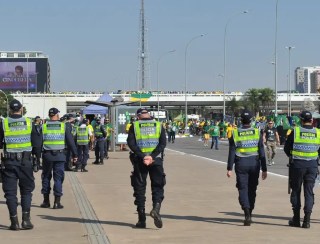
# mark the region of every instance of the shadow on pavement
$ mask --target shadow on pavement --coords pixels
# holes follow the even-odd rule
[[[107,221],[95,220],[78,218],[70,217],[61,217],[45,215],[36,215],[43,219],[55,221],[70,222],[88,223],[95,224],[103,224],[110,225],[123,226],[128,227],[135,228],[135,225],[128,223],[113,221]]]
[[[198,221],[211,223],[222,224],[238,226],[242,226],[243,224],[243,219],[244,215],[240,213],[230,212],[219,212],[226,215],[238,217],[241,217],[241,219],[237,218],[217,218],[209,217],[191,216],[187,216],[167,215],[161,215],[163,219],[164,218],[177,220],[181,220]],[[253,214],[253,224],[259,224],[277,226],[287,226],[287,221],[291,218],[285,217],[268,216],[264,215],[257,215]],[[287,220],[282,224],[278,224],[256,221],[256,219],[262,217],[261,218],[265,217],[266,218]]]

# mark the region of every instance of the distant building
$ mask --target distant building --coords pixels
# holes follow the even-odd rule
[[[311,93],[319,93],[320,83],[320,71],[318,70],[311,73]]]
[[[49,63],[48,56],[44,54],[40,51],[0,51],[0,89],[4,91],[13,92],[28,92],[26,93],[35,92],[50,92],[50,67]]]
[[[307,94],[313,93],[317,93],[317,89],[319,88],[318,82],[319,78],[315,78],[317,77],[317,72],[319,72],[320,70],[320,66],[315,66],[311,67],[300,67],[296,68],[295,72],[295,76],[296,90],[300,92],[301,93],[309,93]]]

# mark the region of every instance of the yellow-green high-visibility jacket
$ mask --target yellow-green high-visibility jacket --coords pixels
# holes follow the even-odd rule
[[[238,128],[239,129],[234,129],[233,134],[233,138],[235,143],[236,149],[236,155],[239,157],[245,157],[258,155],[258,145],[260,137],[259,129],[255,128],[250,128],[246,129]]]
[[[17,152],[30,151],[32,150],[31,139],[31,131],[32,129],[31,120],[27,118],[23,117],[15,119],[8,117],[10,118],[5,118],[3,121],[3,125],[4,135],[6,146],[6,150],[13,153]]]
[[[58,121],[47,121],[43,126],[43,148],[46,150],[63,150],[65,147],[65,123]]]
[[[161,123],[153,120],[140,120],[135,122],[134,123],[134,130],[137,144],[143,153],[150,154],[156,147],[158,145],[161,132]]]
[[[308,129],[301,127],[296,127],[294,130],[294,140],[292,154],[293,159],[300,159],[310,161],[310,160],[314,160],[318,158],[318,151],[320,144],[320,130],[316,128]]]
[[[72,129],[71,132],[73,136],[76,136],[76,132],[77,132],[78,125],[72,125]]]
[[[101,130],[101,125],[99,124],[100,125],[96,125],[94,129],[94,133],[95,137],[99,138],[103,137],[103,134]]]
[[[89,143],[89,130],[87,126],[85,127],[80,127],[78,126],[76,130],[77,140],[77,144],[80,145],[88,145]]]

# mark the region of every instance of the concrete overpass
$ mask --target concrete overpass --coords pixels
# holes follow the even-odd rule
[[[86,106],[85,101],[89,100],[94,101],[98,99],[102,94],[100,93],[94,93],[88,94],[88,93],[44,94],[23,94],[21,93],[17,94],[15,93],[11,95],[23,103],[27,110],[27,116],[32,117],[39,115],[43,117],[47,117],[47,111],[52,107],[57,107],[62,113],[77,112]],[[154,94],[147,99],[137,99],[135,94],[135,100],[131,94],[120,94],[110,93],[111,96],[116,98],[121,97],[126,101],[136,101],[135,106],[157,106],[159,99],[160,108],[173,109],[184,109],[186,98],[188,103],[188,108],[193,109],[200,109],[222,110],[223,106],[223,94],[215,94],[198,92],[196,93],[187,93],[187,96],[183,93],[168,93]],[[312,101],[316,108],[317,111],[320,105],[319,94],[302,94],[291,94],[292,107],[292,111],[300,111],[305,101],[308,100]],[[284,93],[280,93],[278,96],[278,111],[287,111],[288,103],[288,94]],[[226,94],[226,102],[234,98],[239,101],[245,96],[241,93],[232,93],[230,94]]]

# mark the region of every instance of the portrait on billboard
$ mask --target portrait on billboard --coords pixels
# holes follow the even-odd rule
[[[23,92],[27,91],[31,92],[33,91],[37,91],[37,83],[36,62],[0,62],[0,89],[2,90],[19,91]]]

